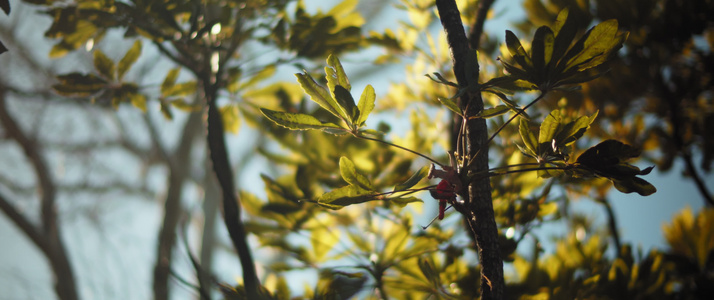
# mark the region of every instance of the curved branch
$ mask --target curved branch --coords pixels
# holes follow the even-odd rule
[[[27,235],[46,256],[55,276],[55,290],[59,298],[63,300],[78,299],[75,280],[71,264],[61,239],[60,231],[55,210],[56,188],[46,161],[35,142],[24,133],[8,111],[6,105],[6,89],[0,85],[0,120],[6,135],[16,141],[22,149],[33,168],[37,177],[41,206],[41,229],[28,230],[33,227],[27,219],[14,210],[4,197],[0,202],[2,209],[25,233],[35,232]]]
[[[259,284],[252,255],[247,240],[247,235],[240,216],[241,210],[233,181],[233,174],[226,147],[223,121],[216,103],[217,91],[217,84],[211,84],[216,78],[210,75],[203,75],[201,80],[204,87],[207,109],[207,140],[213,169],[222,191],[224,221],[230,237],[237,252],[242,266],[244,286],[249,299],[258,299]]]
[[[477,14],[474,25],[471,28],[469,32],[469,37],[470,45],[472,49],[479,49],[481,37],[483,33],[485,21],[487,17],[488,12],[495,0],[482,0],[478,2],[478,9]]]

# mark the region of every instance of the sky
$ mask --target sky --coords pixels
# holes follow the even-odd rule
[[[161,216],[161,207],[155,203],[129,198],[116,197],[104,199],[96,208],[107,217],[97,221],[83,216],[64,217],[65,241],[69,247],[81,284],[81,291],[86,299],[146,299],[150,292],[150,267],[153,267],[155,237]],[[621,231],[621,240],[646,249],[653,247],[665,247],[661,229],[663,223],[669,221],[673,215],[688,205],[698,211],[703,203],[692,182],[681,177],[683,166],[678,159],[673,169],[667,173],[660,173],[657,169],[645,178],[657,187],[658,192],[646,198],[635,194],[622,194],[612,189],[611,200]],[[13,299],[54,299],[49,270],[42,255],[4,215],[0,214],[0,289],[0,300]],[[502,36],[510,21],[523,17],[523,11],[509,1],[497,1],[494,10],[496,18],[486,23],[486,30],[497,36]],[[383,74],[383,79],[373,81],[378,96],[386,94],[389,82],[403,77],[403,68],[397,67]],[[587,200],[581,200],[573,207],[604,222],[604,212],[601,207]],[[229,273],[238,265],[229,253],[219,253],[219,265],[217,270]],[[538,231],[539,235],[547,236],[564,232],[563,226],[548,226]],[[241,178],[242,186],[263,185],[250,179],[258,177],[248,175]],[[245,140],[229,136],[229,146],[238,148]],[[257,170],[265,170],[264,161],[257,159],[252,167]],[[190,291],[178,289],[176,299],[188,295]],[[11,55],[3,54],[0,58],[0,65],[5,65]],[[705,178],[709,187],[714,187],[714,176],[710,175]],[[13,150],[7,145],[0,145],[0,153]],[[11,1],[14,14],[18,11],[18,1]],[[121,108],[119,114],[132,114],[137,113]],[[395,18],[384,17],[386,27],[389,22],[394,22]],[[72,199],[87,203],[96,199]],[[72,206],[61,208],[65,212],[71,212]],[[351,63],[344,63],[349,75]],[[431,216],[425,216],[421,220],[430,220]],[[436,212],[435,208],[424,211]],[[232,153],[233,158],[241,154]],[[41,37],[41,30],[36,33]]]

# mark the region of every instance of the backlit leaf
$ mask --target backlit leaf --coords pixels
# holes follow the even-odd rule
[[[260,110],[264,116],[279,125],[294,130],[303,130],[316,129],[330,132],[331,133],[335,133],[339,131],[345,131],[344,129],[332,123],[327,123],[319,121],[318,119],[310,115],[297,113],[280,112],[264,108],[260,108]]]
[[[341,85],[337,85],[334,89],[335,98],[340,106],[340,107],[349,117],[348,119],[350,124],[352,124],[357,120],[359,111],[358,111],[353,98],[349,91]]]
[[[120,81],[125,74],[137,60],[141,53],[142,45],[141,40],[137,39],[134,43],[132,47],[128,50],[124,56],[119,62],[117,66],[117,77]]]
[[[237,105],[225,105],[227,106],[220,107],[219,110],[223,122],[224,128],[227,132],[229,132],[236,135],[239,131],[241,123],[239,110]]]
[[[374,108],[375,106],[375,102],[376,96],[374,88],[370,85],[366,85],[361,95],[357,106],[358,108],[359,116],[355,122],[356,126],[360,127],[364,125],[368,117]]]
[[[403,191],[407,190],[411,188],[420,182],[423,178],[427,177],[430,167],[428,166],[423,166],[423,167],[413,174],[409,179],[404,182],[397,185],[395,187],[393,191]]]
[[[61,95],[68,96],[73,96],[86,97],[96,93],[105,88],[107,82],[103,79],[95,75],[89,74],[72,73],[68,74],[56,76],[60,83],[53,85],[54,90]]]
[[[161,90],[162,96],[166,97],[170,95],[169,90],[174,86],[179,74],[181,69],[180,67],[177,67],[172,69],[168,72],[161,85]]]
[[[450,110],[460,116],[464,115],[463,114],[461,110],[456,104],[456,103],[449,98],[443,98],[439,97],[436,99],[440,102]]]
[[[362,189],[370,191],[374,190],[372,183],[362,174],[358,172],[355,165],[348,157],[342,156],[339,161],[339,165],[340,173],[342,177],[348,184],[357,186]]]
[[[99,49],[95,49],[93,56],[93,62],[95,67],[99,73],[104,77],[110,80],[114,80],[115,70],[115,66],[113,61],[109,58],[101,51]]]
[[[336,101],[326,89],[318,84],[312,77],[305,73],[305,74],[298,73],[294,75],[297,77],[298,82],[302,88],[310,97],[310,99],[335,116],[346,121],[350,119],[342,110],[339,106]]]
[[[347,76],[338,58],[334,55],[330,55],[327,60],[328,65],[325,69],[326,77],[329,89],[334,90],[335,86],[339,85],[343,87],[348,91],[351,91],[351,86]]]
[[[360,188],[354,185],[349,185],[331,191],[322,195],[315,200],[320,205],[330,209],[340,209],[345,206],[362,203],[374,200],[382,200],[386,197],[379,195],[375,195],[371,192]]]
[[[537,154],[538,145],[538,141],[530,129],[528,121],[524,119],[520,119],[519,132],[524,143],[529,153]]]

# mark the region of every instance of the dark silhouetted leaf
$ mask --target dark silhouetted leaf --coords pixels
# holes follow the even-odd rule
[[[93,59],[94,61],[94,65],[97,70],[101,75],[110,80],[115,80],[115,66],[113,61],[106,56],[103,52],[98,49],[94,50],[94,55]]]
[[[0,9],[2,9],[8,16],[9,14],[11,9],[10,5],[9,0],[0,0]]]
[[[86,97],[96,93],[105,88],[107,82],[103,79],[95,75],[89,74],[71,73],[69,74],[57,76],[60,83],[53,85],[53,89],[59,94],[67,96],[75,96]]]

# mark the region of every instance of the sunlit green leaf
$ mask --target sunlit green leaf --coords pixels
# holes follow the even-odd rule
[[[225,105],[227,106],[220,107],[219,110],[223,122],[224,128],[227,132],[229,132],[236,135],[239,131],[241,123],[239,109],[237,105]]]
[[[264,108],[260,108],[260,110],[264,116],[279,125],[294,130],[303,130],[316,129],[328,131],[331,133],[333,132],[329,130],[345,131],[342,128],[332,123],[327,123],[319,121],[318,119],[310,115],[297,113],[280,112]]]
[[[147,109],[146,104],[147,100],[145,95],[138,93],[131,93],[129,97],[130,97],[130,101],[133,106],[139,109],[143,112],[145,113]]]
[[[181,69],[180,67],[175,67],[177,68],[170,69],[161,85],[161,90],[162,96],[166,97],[171,95],[169,91],[174,86],[179,74]]]
[[[331,231],[327,228],[323,226],[315,228],[311,230],[310,239],[311,245],[312,243],[313,254],[318,261],[324,260],[327,254],[335,245],[339,240],[337,233]]]
[[[522,139],[529,153],[538,154],[538,141],[535,136],[530,129],[528,121],[524,119],[520,119],[519,132]]]
[[[119,62],[117,66],[117,77],[120,81],[125,74],[137,60],[141,54],[142,44],[140,39],[137,39],[134,43],[132,47],[128,50],[124,56]]]
[[[395,187],[393,191],[403,191],[407,190],[411,188],[421,181],[423,178],[427,177],[430,167],[431,166],[423,166],[408,179],[404,182],[397,185]]]
[[[376,96],[374,88],[370,85],[367,85],[363,91],[360,98],[357,106],[359,114],[359,116],[355,122],[354,122],[356,126],[360,127],[364,125],[368,117],[374,108],[375,106],[375,102]]]
[[[500,105],[486,109],[483,110],[479,115],[479,117],[484,118],[484,119],[502,115],[511,110],[508,105]]]
[[[461,110],[454,101],[453,102],[450,98],[446,98],[438,97],[438,101],[440,102],[450,110],[460,116],[463,115],[463,114]]]
[[[331,191],[322,195],[315,200],[320,205],[330,209],[340,209],[345,206],[362,203],[374,200],[382,200],[386,197],[379,195],[375,195],[371,192],[360,188],[354,185],[349,185]]]
[[[338,58],[334,55],[330,55],[327,60],[328,65],[325,69],[327,84],[328,82],[328,87],[331,91],[334,90],[335,86],[341,86],[347,90],[348,92],[351,91],[351,86],[347,76]]]
[[[332,97],[329,91],[315,82],[313,78],[307,74],[296,73],[295,75],[301,87],[310,97],[310,99],[335,116],[346,121],[351,119],[340,107],[336,101]]]
[[[164,97],[174,97],[189,96],[195,94],[197,86],[195,81],[190,81],[184,82],[178,84],[174,84],[169,87],[164,91],[161,92]]]
[[[344,156],[342,156],[339,161],[339,165],[340,173],[342,177],[348,184],[357,186],[361,189],[371,191],[375,189],[372,184],[367,178],[367,177],[357,171],[355,164],[348,158]]]

